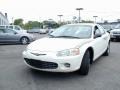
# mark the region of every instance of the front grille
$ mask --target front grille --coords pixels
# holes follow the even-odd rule
[[[58,64],[51,62],[42,61],[31,59],[29,59],[25,58],[26,63],[36,68],[45,69],[56,69],[58,66]]]

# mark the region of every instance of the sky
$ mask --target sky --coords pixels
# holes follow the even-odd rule
[[[94,20],[93,16],[98,16],[97,21],[101,21],[106,20],[113,21],[117,19],[120,19],[120,0],[0,0],[0,12],[5,13],[6,13],[7,11],[8,15],[9,22],[12,22],[12,18],[15,19],[19,18],[23,18],[25,22],[29,21],[30,20],[34,20],[41,21],[45,20],[52,19],[58,22],[59,18],[57,15],[61,14],[63,15],[62,19],[63,21],[72,20],[74,15],[75,16],[78,17],[78,10],[77,12],[76,8],[83,8],[80,15],[82,20]]]

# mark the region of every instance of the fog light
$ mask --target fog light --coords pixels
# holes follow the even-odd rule
[[[66,67],[70,67],[70,64],[68,63],[64,63],[65,68]]]

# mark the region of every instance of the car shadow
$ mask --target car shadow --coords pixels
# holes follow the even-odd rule
[[[70,79],[70,81],[74,79],[74,78],[77,79],[81,79],[79,78],[85,79],[83,78],[88,77],[86,76],[80,75],[77,71],[75,72],[66,73],[52,72],[41,71],[29,68],[28,66],[26,69],[27,74],[29,74],[33,80],[40,82],[39,81],[39,80],[43,80],[54,81],[58,80],[61,81],[66,81],[64,80],[69,81]]]
[[[69,78],[75,76],[79,76],[77,74],[79,73],[75,72],[66,73],[54,72],[49,72],[41,71],[33,69],[30,69],[30,73],[34,76],[39,78],[40,77],[44,78],[48,77],[48,78],[52,77],[57,78],[61,78],[65,77]]]

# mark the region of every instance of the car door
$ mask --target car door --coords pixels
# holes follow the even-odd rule
[[[93,46],[94,50],[94,60],[100,56],[103,52],[103,46],[104,46],[102,34],[99,28],[97,27],[99,26],[95,26],[94,29],[94,35],[93,36],[94,42]],[[98,36],[97,37],[97,35],[98,35]]]
[[[4,31],[6,35],[5,41],[10,42],[17,42],[18,40],[18,36],[15,31],[14,31],[11,29],[5,29]]]
[[[103,27],[99,25],[99,27],[98,27],[101,32],[103,41],[102,40],[103,46],[102,48],[104,48],[101,50],[105,51],[108,45],[108,40],[109,42],[108,38],[109,39],[107,32],[106,33]]]

